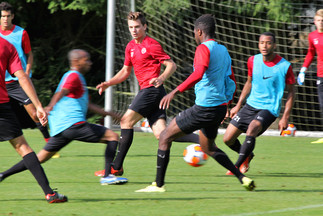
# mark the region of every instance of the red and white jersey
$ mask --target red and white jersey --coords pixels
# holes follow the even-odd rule
[[[125,58],[124,65],[129,66],[133,66],[136,77],[139,83],[141,89],[147,88],[153,86],[149,82],[152,78],[156,78],[160,75],[161,65],[163,61],[171,58],[166,54],[161,46],[157,41],[153,39],[148,36],[146,36],[140,44],[136,44],[135,40],[131,40],[128,44],[125,50]]]
[[[18,54],[16,50],[12,44],[11,44],[6,40],[1,37],[0,38],[0,103],[5,103],[9,102],[9,100],[6,88],[5,79],[5,74],[7,69],[10,74],[14,74],[17,70],[23,70]]]
[[[315,56],[316,53],[317,57],[317,76],[319,77],[323,77],[323,33],[319,33],[316,29],[316,31],[311,32],[308,37],[309,45],[308,51],[304,62],[303,67],[307,67],[308,68],[312,62]]]

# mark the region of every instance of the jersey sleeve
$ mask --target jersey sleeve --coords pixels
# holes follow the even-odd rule
[[[210,56],[210,52],[208,48],[204,45],[202,44],[198,46],[195,53],[194,62],[194,72],[181,84],[177,87],[180,92],[183,92],[188,89],[195,85],[195,84],[201,80],[206,70],[208,69]]]
[[[7,69],[9,73],[9,74],[13,75],[16,71],[21,70],[23,70],[21,62],[18,54],[16,50],[12,45],[10,48],[11,53],[10,51],[11,56],[10,54],[9,58],[8,65]]]
[[[166,54],[161,45],[157,42],[156,43],[152,43],[149,48],[151,56],[153,57],[153,59],[157,60],[162,63],[164,60],[171,59],[169,55]]]
[[[132,66],[131,57],[131,49],[129,43],[128,44],[126,47],[125,52],[125,56],[124,65],[128,66]]]
[[[310,33],[308,37],[309,46],[306,57],[305,58],[303,65],[303,67],[309,67],[313,60],[315,56],[316,51],[315,48],[312,37],[311,36],[312,34]]]
[[[75,98],[79,98],[83,93],[82,88],[82,84],[78,74],[76,73],[70,73],[65,79],[64,83],[63,83],[61,88],[68,89],[69,91],[69,92],[67,96],[70,97]]]
[[[22,47],[24,51],[25,54],[27,54],[31,51],[31,47],[30,40],[29,36],[26,30],[23,31],[22,42]]]
[[[249,57],[247,64],[248,70],[248,76],[252,77],[253,70],[253,66],[254,56],[250,56],[252,57]]]
[[[292,68],[292,66],[290,65],[287,72],[285,82],[287,84],[295,84],[295,78]]]

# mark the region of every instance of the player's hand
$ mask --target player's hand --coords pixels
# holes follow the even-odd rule
[[[121,121],[122,115],[116,112],[115,112],[110,111],[106,112],[106,114],[112,117],[114,121],[114,123],[119,123]]]
[[[240,108],[240,106],[237,106],[233,107],[230,111],[230,118],[232,119],[238,112]]]
[[[53,107],[48,106],[47,105],[44,109],[47,115],[51,114],[50,113],[51,110],[52,112]]]
[[[227,111],[225,116],[222,122],[221,123],[222,125],[224,121],[228,118],[230,118],[230,112],[228,108],[227,107]]]
[[[152,78],[149,83],[150,84],[154,85],[155,88],[157,88],[162,85],[164,81],[160,78],[159,77],[157,78]]]
[[[159,108],[162,109],[168,109],[170,104],[170,103],[174,97],[177,91],[176,89],[174,90],[165,96],[164,96],[160,102]]]
[[[288,123],[287,119],[282,118],[279,122],[278,124],[278,128],[280,132],[281,135],[282,133],[282,131],[286,129],[288,127]]]
[[[297,81],[299,85],[303,85],[305,80],[305,72],[307,68],[306,67],[302,67],[298,76]]]
[[[43,126],[46,126],[48,122],[47,115],[47,114],[43,107],[39,107],[41,108],[37,108],[36,113],[38,118],[40,122]]]
[[[102,82],[96,86],[96,89],[98,89],[98,92],[100,96],[109,86],[107,82]]]

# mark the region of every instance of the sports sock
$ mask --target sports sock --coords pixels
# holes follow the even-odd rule
[[[46,139],[50,138],[50,137],[47,126],[42,126],[42,124],[40,122],[36,122],[36,125],[37,127],[40,131],[45,139],[46,141]]]
[[[48,180],[46,175],[35,153],[33,152],[31,152],[23,157],[23,162],[24,160],[25,165],[33,175],[43,190],[45,194],[45,195],[54,193],[52,189],[50,188]]]
[[[164,182],[166,171],[169,161],[170,150],[163,151],[163,150],[158,149],[157,156],[157,170],[156,179],[156,183],[158,187],[162,187],[164,184]]]
[[[181,137],[175,139],[174,141],[177,142],[186,142],[195,143],[199,144],[199,135],[192,133],[191,134],[187,134]]]
[[[23,160],[22,160],[16,164],[9,169],[5,171],[2,173],[0,174],[3,174],[2,179],[3,180],[8,177],[17,173],[27,170],[27,169]]]
[[[107,141],[107,146],[105,152],[105,172],[104,177],[107,177],[110,173],[111,175],[111,166],[115,156],[118,143],[118,141]]]
[[[239,157],[236,163],[235,162],[236,167],[240,167],[241,165],[246,159],[253,151],[255,147],[255,137],[250,136],[246,136],[246,138],[242,146],[241,147],[239,154]]]
[[[216,147],[215,152],[211,157],[213,158],[221,165],[232,172],[239,180],[242,184],[242,179],[244,176],[234,165],[225,152],[224,152],[220,149]]]
[[[240,152],[241,144],[239,140],[237,139],[236,139],[234,144],[230,146],[228,146],[229,148],[238,153]]]
[[[113,166],[115,170],[120,170],[121,168],[126,155],[132,143],[133,139],[134,130],[132,129],[121,129],[121,133],[120,137],[119,148],[117,152],[116,158],[115,158]]]

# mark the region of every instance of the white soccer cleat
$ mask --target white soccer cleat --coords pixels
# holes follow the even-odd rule
[[[101,185],[107,185],[120,184],[124,184],[128,182],[128,179],[127,178],[119,177],[114,176],[116,175],[109,174],[107,177],[103,178],[102,177],[100,181]]]
[[[137,192],[164,192],[166,191],[164,187],[165,186],[159,187],[157,186],[156,182],[153,182],[153,183],[145,188],[134,191]]]

